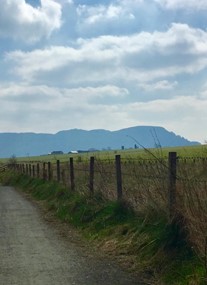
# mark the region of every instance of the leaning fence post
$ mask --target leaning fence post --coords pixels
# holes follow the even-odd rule
[[[57,181],[60,182],[60,162],[58,159],[56,163],[57,169]]]
[[[75,184],[74,179],[75,181],[74,176],[74,170],[73,157],[70,157],[70,163],[69,161],[70,165],[70,180],[71,190],[74,191],[75,189]]]
[[[122,199],[122,180],[121,165],[121,157],[120,155],[116,155],[115,157],[116,167],[116,173],[117,189],[117,199],[120,200]]]
[[[95,193],[94,192],[94,157],[90,157],[90,165],[89,180],[89,189],[91,194]]]
[[[176,204],[176,178],[177,154],[176,152],[169,152],[168,162],[169,170],[169,179],[168,183],[169,207],[169,218],[172,219],[175,215],[176,208],[175,210]]]

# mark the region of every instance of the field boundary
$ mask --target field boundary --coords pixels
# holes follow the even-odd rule
[[[165,201],[169,219],[175,215],[177,207],[177,199],[178,185],[185,184],[204,184],[205,188],[207,187],[207,175],[196,175],[195,168],[202,168],[202,172],[207,174],[207,158],[203,157],[178,157],[176,152],[169,152],[168,157],[166,158],[141,159],[137,158],[122,159],[120,155],[115,155],[115,159],[98,159],[92,155],[88,160],[80,161],[71,156],[68,161],[63,163],[57,159],[55,163],[47,162],[27,162],[17,163],[9,166],[16,171],[34,178],[39,178],[48,181],[56,181],[66,186],[72,191],[88,192],[92,195],[98,191],[102,191],[108,187],[111,191],[110,195],[105,195],[107,199],[127,200],[127,196],[129,192],[128,186],[125,186],[128,180],[128,185],[133,184],[130,187],[141,185],[162,184],[161,187],[164,189],[162,194],[166,196]],[[5,169],[3,165],[0,169]],[[131,193],[134,190],[130,188]]]

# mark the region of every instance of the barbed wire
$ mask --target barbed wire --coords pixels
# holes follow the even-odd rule
[[[129,177],[129,176],[138,178],[149,179],[160,179],[164,180],[168,179],[168,169],[169,171],[168,162],[168,158],[166,157],[156,158],[158,157],[152,158],[129,157],[121,158],[122,168],[122,176],[125,177]],[[179,173],[177,173],[176,178],[179,181],[191,182],[196,183],[206,183],[207,180],[203,179],[183,177],[182,173],[180,173],[180,167],[183,163],[188,162],[207,162],[207,157],[196,157],[188,156],[182,157],[178,156],[177,159],[178,165],[178,169]],[[95,157],[95,166],[94,173],[98,173],[102,176],[107,175],[115,176],[116,174],[115,168],[109,170],[106,168],[115,164],[115,158],[106,158],[104,159]],[[89,173],[89,159],[82,161],[74,161],[74,171],[79,172]],[[42,169],[42,165],[48,163],[48,161],[27,161],[29,160],[21,162],[21,164],[29,164],[40,163],[40,169]],[[148,172],[152,171],[156,172],[157,170],[161,171],[166,174],[162,175],[156,174],[154,175],[137,172],[139,171]],[[69,159],[68,161],[60,162],[61,167],[66,171],[69,169]],[[51,169],[53,169],[56,163],[53,159],[51,162]],[[129,172],[128,173],[126,167],[129,167]],[[156,168],[159,164],[159,168],[155,169]],[[140,168],[136,169],[137,165]],[[133,166],[133,169],[130,167]]]

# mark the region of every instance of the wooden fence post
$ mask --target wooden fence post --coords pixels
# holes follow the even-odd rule
[[[176,178],[177,154],[176,152],[169,152],[168,162],[169,170],[169,179],[168,183],[169,207],[169,216],[170,220],[175,216],[176,212]]]
[[[40,170],[39,163],[37,163],[37,178],[39,178],[40,174]]]
[[[89,176],[89,189],[91,194],[95,193],[94,192],[94,157],[90,157],[90,167],[89,171],[90,169]]]
[[[35,165],[32,165],[32,176],[35,177]]]
[[[31,163],[30,165],[29,163],[29,175],[31,178],[32,174]]]
[[[26,162],[26,175],[28,175],[28,164]]]
[[[42,174],[43,180],[46,180],[46,164],[47,163],[43,162],[43,171],[42,169],[43,173]]]
[[[122,199],[122,180],[121,165],[121,157],[120,155],[116,155],[115,157],[116,167],[116,173],[117,189],[117,199],[120,200]]]
[[[51,181],[52,177],[51,166],[51,162],[48,162],[48,180]]]
[[[57,181],[60,182],[60,162],[58,159],[56,163],[57,171]]]
[[[75,189],[75,181],[74,183],[75,179],[74,174],[74,170],[73,157],[70,157],[69,166],[70,164],[70,180],[71,190],[74,191]]]

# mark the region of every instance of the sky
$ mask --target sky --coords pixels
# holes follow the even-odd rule
[[[205,129],[207,122],[207,0],[66,0],[1,0],[0,21],[0,132],[20,132],[53,133],[63,130],[76,128],[89,130],[94,129],[116,130],[134,126],[161,126],[190,140],[194,140],[203,143],[207,138]]]

